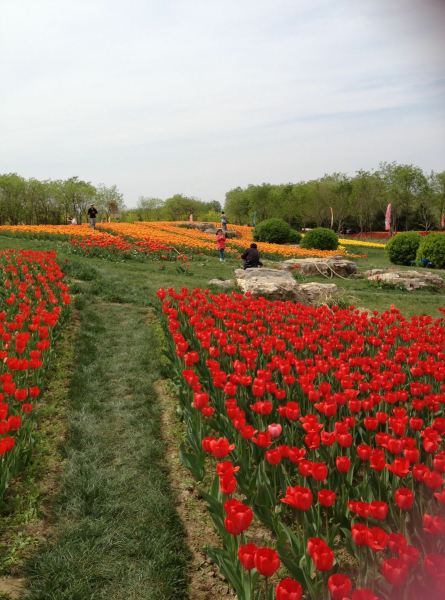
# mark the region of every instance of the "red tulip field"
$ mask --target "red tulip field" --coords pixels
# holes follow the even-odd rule
[[[133,239],[78,227],[79,237],[47,239],[36,225],[35,239],[0,235],[0,334],[0,599],[17,600],[121,600],[434,600],[442,599],[445,582],[445,304],[442,289],[405,290],[372,286],[365,278],[338,278],[339,295],[320,305],[266,299],[233,291],[221,293],[213,278],[232,278],[240,259],[230,255],[221,263],[215,251],[182,254],[164,239]],[[389,264],[382,249],[369,246],[369,257],[356,258],[358,270]],[[299,273],[295,281],[304,282],[310,277]]]
[[[64,276],[57,262],[55,252],[49,252],[2,250],[0,254],[1,285],[0,328],[2,344],[0,355],[2,362],[0,369],[0,501],[3,496],[10,480],[20,469],[24,460],[32,449],[32,433],[30,425],[34,404],[38,402],[45,379],[45,371],[55,336],[70,302],[68,287],[63,280]]]
[[[241,600],[261,599],[410,600],[441,598],[445,581],[445,463],[443,406],[445,401],[445,318],[428,316],[405,318],[396,307],[381,313],[322,306],[317,308],[289,302],[260,300],[238,294],[213,294],[208,290],[184,288],[180,291],[159,289],[160,312],[168,342],[168,351],[180,393],[180,407],[187,431],[182,450],[183,459],[198,480],[223,546],[207,550]]]

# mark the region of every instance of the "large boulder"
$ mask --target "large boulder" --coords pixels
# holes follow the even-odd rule
[[[305,276],[321,275],[333,277],[334,276],[349,277],[357,272],[357,265],[353,262],[341,256],[335,256],[326,259],[322,258],[289,259],[280,263],[280,268],[298,273]]]
[[[256,297],[263,297],[274,300],[302,300],[302,296],[299,293],[299,285],[290,272],[276,269],[266,268],[253,268],[245,270],[239,269],[234,270],[237,284],[244,293],[249,293]]]
[[[440,275],[429,271],[401,270],[400,271],[379,269],[372,269],[365,272],[365,277],[370,281],[374,281],[384,283],[405,289],[409,291],[419,289],[432,287],[436,288],[440,288],[444,286],[444,281]]]
[[[244,270],[240,269],[235,270],[235,275],[237,284],[244,293],[249,293],[256,297],[263,297],[273,300],[291,300],[308,304],[319,304],[329,301],[337,291],[337,287],[335,284],[311,283],[299,284],[288,271],[268,268],[253,268]]]
[[[337,292],[337,288],[336,284],[327,284],[315,282],[310,282],[299,285],[299,293],[303,295],[305,303],[318,305],[319,304],[323,304],[331,301]]]

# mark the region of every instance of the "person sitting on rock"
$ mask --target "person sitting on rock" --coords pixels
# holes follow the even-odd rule
[[[260,255],[256,243],[251,243],[249,248],[240,256],[243,261],[244,266],[243,267],[244,269],[253,268],[257,268],[263,266],[260,260]]]

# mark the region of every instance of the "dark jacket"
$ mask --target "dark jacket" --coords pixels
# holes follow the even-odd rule
[[[260,260],[260,255],[257,248],[248,248],[241,256],[244,262],[244,269],[251,268],[255,268],[263,265]]]

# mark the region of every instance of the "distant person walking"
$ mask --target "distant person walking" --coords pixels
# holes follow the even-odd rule
[[[95,205],[91,204],[88,210],[88,214],[90,226],[91,228],[95,229],[96,225],[96,219],[98,211],[97,210],[94,206]]]
[[[241,255],[241,259],[243,259],[243,269],[253,268],[257,268],[263,266],[261,261],[259,252],[257,248],[257,243],[251,243],[249,248]]]
[[[216,242],[219,253],[219,258],[220,262],[224,262],[225,260],[225,255],[226,237],[222,229],[218,229],[216,233]]]
[[[224,211],[221,213],[221,217],[220,219],[221,225],[223,232],[225,232],[227,231],[227,227],[228,221]]]

